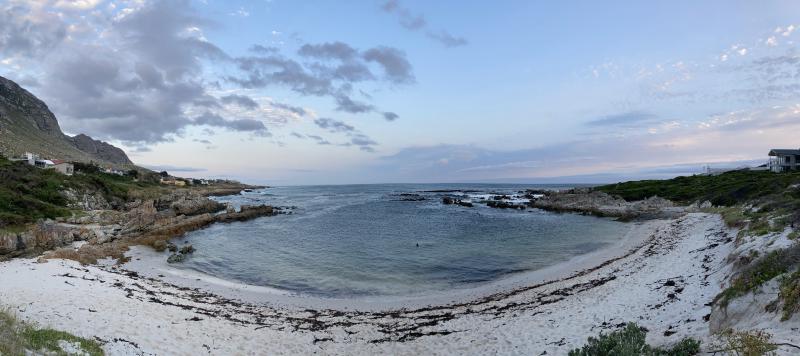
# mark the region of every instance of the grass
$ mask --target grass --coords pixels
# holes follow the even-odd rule
[[[21,321],[13,314],[7,311],[0,310],[0,354],[12,356],[34,354],[38,352],[45,352],[49,354],[61,356],[69,354],[58,345],[63,342],[71,343],[79,346],[84,353],[93,356],[104,355],[102,348],[97,342],[79,337],[66,332],[45,328],[39,328],[33,325]]]
[[[568,356],[638,356],[642,355],[653,356],[686,356],[699,354],[700,348],[700,342],[690,338],[683,339],[678,343],[669,348],[662,348],[650,346],[646,342],[646,338],[647,330],[633,323],[629,323],[622,328],[607,334],[601,333],[597,338],[593,337],[588,338],[587,344],[582,347],[570,351]]]

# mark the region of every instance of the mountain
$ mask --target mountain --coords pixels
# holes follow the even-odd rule
[[[83,134],[72,137],[64,134],[61,130],[57,119],[44,102],[12,81],[0,76],[0,154],[7,156],[18,156],[27,152],[35,153],[44,158],[86,162],[95,162],[116,165],[129,165],[133,164],[123,150],[105,142],[100,141]]]

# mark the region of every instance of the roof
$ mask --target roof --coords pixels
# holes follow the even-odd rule
[[[58,165],[64,163],[66,163],[66,161],[57,159],[52,159],[54,160],[51,160],[54,165]]]
[[[800,155],[800,149],[771,149],[769,153],[770,156],[777,156],[796,155]]]

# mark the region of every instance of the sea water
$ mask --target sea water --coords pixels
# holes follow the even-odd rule
[[[216,199],[234,206],[264,204],[288,207],[287,214],[228,224],[216,224],[206,229],[187,234],[180,243],[191,243],[197,250],[178,268],[188,268],[231,281],[274,288],[321,297],[402,296],[444,291],[453,288],[468,288],[500,279],[511,274],[540,269],[603,248],[620,240],[628,229],[626,224],[608,219],[572,214],[551,213],[536,209],[517,210],[491,208],[481,203],[482,199],[500,194],[517,195],[526,188],[547,189],[564,188],[557,186],[474,184],[384,184],[365,185],[273,187]],[[475,202],[474,208],[442,204],[442,197],[448,195]]]

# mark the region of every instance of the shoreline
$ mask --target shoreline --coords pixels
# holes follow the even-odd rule
[[[725,274],[714,271],[724,264],[732,245],[730,233],[717,215],[693,213],[680,218],[642,224],[626,241],[633,249],[564,278],[534,284],[531,274],[513,281],[523,287],[502,291],[491,291],[477,299],[466,298],[455,303],[415,308],[365,310],[287,307],[275,302],[263,304],[228,298],[199,289],[180,286],[118,267],[81,266],[72,261],[54,260],[39,265],[33,260],[14,260],[0,264],[0,284],[10,287],[0,291],[1,303],[14,306],[21,317],[81,335],[109,341],[104,347],[111,353],[155,354],[240,353],[301,354],[315,352],[334,354],[494,353],[515,354],[560,354],[580,345],[600,330],[612,330],[620,323],[634,321],[651,330],[647,340],[657,345],[673,342],[687,335],[705,341],[709,338],[707,317],[712,311],[707,304],[719,291]],[[584,256],[583,261],[574,261],[573,268],[591,265],[598,260]],[[123,335],[128,342],[113,341]],[[271,340],[268,345],[256,340]]]
[[[632,222],[625,234],[617,241],[592,252],[578,255],[543,268],[510,274],[493,281],[474,286],[452,289],[438,293],[434,292],[402,296],[375,296],[346,298],[324,297],[298,293],[273,287],[253,285],[241,282],[227,280],[193,269],[174,267],[166,262],[166,255],[141,246],[132,248],[126,255],[132,258],[121,267],[150,278],[158,278],[166,282],[186,287],[198,289],[232,299],[236,299],[251,303],[279,305],[283,307],[299,309],[311,308],[320,309],[335,309],[365,311],[376,311],[419,308],[471,302],[490,295],[509,292],[532,285],[545,284],[570,277],[575,274],[602,264],[607,261],[621,257],[640,247],[648,237],[647,232],[668,222],[665,220],[650,220],[642,222]]]

